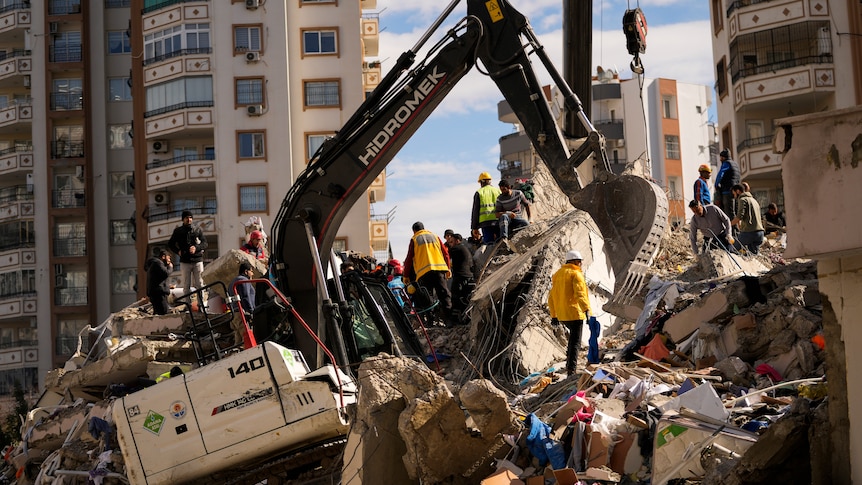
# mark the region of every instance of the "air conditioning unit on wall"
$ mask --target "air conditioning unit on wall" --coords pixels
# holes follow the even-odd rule
[[[154,204],[162,206],[169,203],[169,192],[155,192],[153,198]]]
[[[151,151],[154,153],[168,153],[168,143],[163,140],[157,140],[152,142],[151,143]]]
[[[260,53],[258,52],[249,52],[245,53],[246,61],[250,63],[257,62],[260,60]]]
[[[250,116],[258,116],[262,115],[264,111],[264,107],[261,105],[250,105],[248,106],[247,107],[247,114]]]
[[[259,0],[246,0],[246,8],[249,9],[256,9],[261,6],[261,1]]]

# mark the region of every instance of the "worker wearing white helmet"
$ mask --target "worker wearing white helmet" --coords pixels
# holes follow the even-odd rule
[[[498,233],[497,216],[495,210],[495,206],[497,198],[501,193],[499,189],[491,184],[492,177],[489,172],[482,172],[478,178],[479,188],[474,195],[471,220],[471,224],[472,236],[478,240],[480,236],[479,232],[481,228],[481,235],[483,244],[492,244],[497,239],[499,232]]]
[[[576,250],[571,250],[566,253],[565,264],[552,276],[552,285],[548,299],[548,305],[553,325],[564,324],[569,328],[570,332],[567,349],[566,370],[567,374],[571,375],[576,371],[578,350],[580,346],[582,330],[584,322],[589,319],[590,309],[590,302],[585,278],[582,269],[583,258],[580,252]]]

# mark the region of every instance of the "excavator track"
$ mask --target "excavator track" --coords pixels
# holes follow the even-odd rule
[[[342,456],[347,440],[346,435],[328,441],[297,450],[292,451],[251,466],[246,469],[220,472],[194,482],[200,484],[207,484],[218,483],[227,485],[236,484],[248,485],[260,483],[266,480],[267,485],[279,485],[329,483],[340,481]]]

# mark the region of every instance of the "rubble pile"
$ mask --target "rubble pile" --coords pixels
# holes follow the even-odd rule
[[[595,483],[667,483],[673,480],[732,485],[769,482],[784,483],[830,476],[822,313],[815,262],[781,260],[779,244],[757,256],[730,255],[720,250],[691,256],[686,227],[668,232],[656,259],[653,278],[636,300],[640,313],[629,320],[602,313],[603,333],[600,342],[601,363],[587,364],[582,350],[578,373],[567,376],[561,370],[568,330],[551,326],[546,304],[551,277],[570,248],[583,252],[594,309],[609,301],[614,281],[602,256],[602,240],[592,220],[580,211],[568,211],[534,224],[514,236],[509,247],[490,255],[468,309],[469,325],[427,328],[442,370],[408,359],[382,354],[365,361],[357,370],[358,394],[342,459],[342,483],[554,484]],[[25,421],[20,448],[9,454],[3,477],[16,483],[128,483],[111,418],[114,398],[151,384],[175,366],[187,371],[197,366],[197,355],[184,336],[193,323],[187,312],[153,316],[149,305],[141,300],[84,334],[96,345],[86,345],[62,368],[50,372],[47,391]],[[246,254],[233,250],[206,268],[204,282],[231,281]],[[211,295],[216,306],[224,295]]]

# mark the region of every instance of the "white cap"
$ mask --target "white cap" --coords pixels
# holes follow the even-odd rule
[[[583,257],[582,257],[580,252],[576,250],[571,250],[566,253],[566,261],[575,260],[583,260]]]

